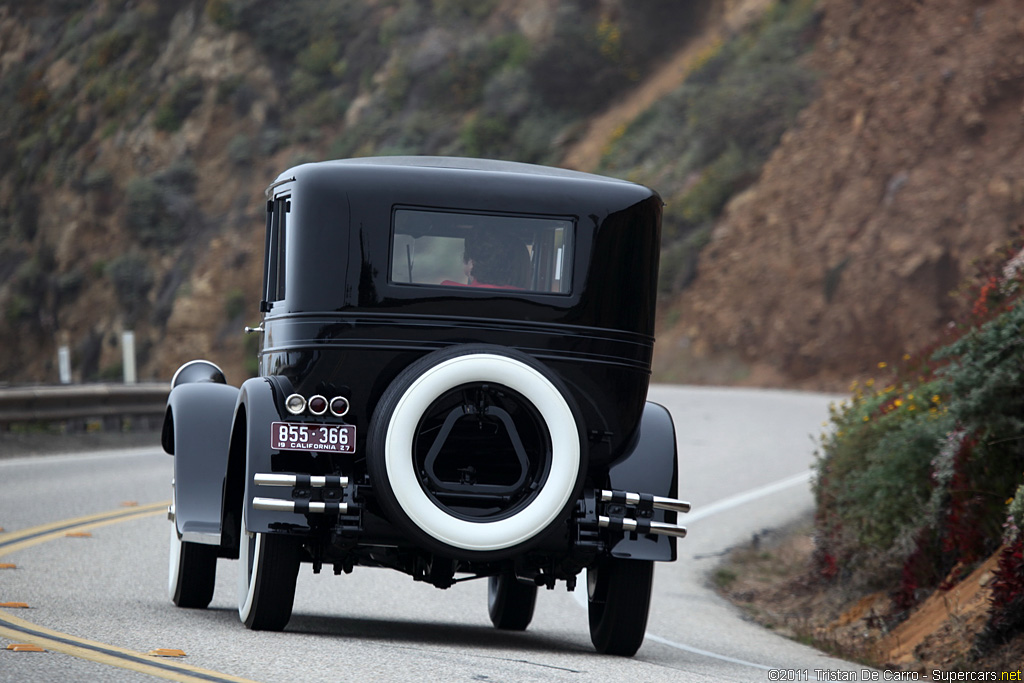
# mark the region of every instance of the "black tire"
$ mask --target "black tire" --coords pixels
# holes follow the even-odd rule
[[[168,593],[173,603],[178,607],[204,609],[211,603],[214,592],[217,560],[217,546],[186,542],[179,537],[174,523],[172,521],[170,535]]]
[[[284,629],[291,617],[300,560],[298,546],[293,539],[278,534],[248,533],[243,519],[240,532],[239,567],[239,617],[248,628],[254,630],[280,631]]]
[[[587,570],[589,623],[592,642],[599,653],[630,657],[636,653],[644,640],[653,580],[653,561],[633,560],[608,557]]]
[[[493,625],[498,629],[520,631],[525,630],[532,620],[538,591],[537,585],[520,583],[512,573],[504,573],[498,576],[490,576],[488,582],[488,612]]]
[[[368,427],[367,464],[376,497],[388,519],[420,545],[448,557],[492,560],[519,554],[564,520],[578,496],[585,470],[582,430],[568,392],[552,373],[529,356],[507,348],[480,344],[469,344],[443,349],[424,356],[401,372],[383,394]]]

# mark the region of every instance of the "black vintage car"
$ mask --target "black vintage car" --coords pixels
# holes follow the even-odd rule
[[[531,620],[538,588],[564,581],[571,590],[586,569],[590,633],[599,652],[632,656],[643,641],[655,561],[675,560],[675,538],[686,535],[675,516],[690,506],[678,500],[676,442],[672,420],[665,408],[646,401],[651,363],[662,200],[645,186],[599,176],[517,163],[438,157],[392,157],[310,163],[287,170],[267,189],[265,258],[260,327],[259,375],[233,388],[215,364],[200,360],[183,365],[173,377],[161,442],[174,461],[169,593],[177,606],[204,608],[212,599],[217,557],[240,559],[239,615],[249,629],[283,630],[290,618],[299,566],[349,573],[356,566],[392,568],[443,589],[472,577],[489,579],[489,614],[496,628],[524,630]]]

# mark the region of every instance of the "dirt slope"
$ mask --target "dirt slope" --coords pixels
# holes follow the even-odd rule
[[[996,248],[1021,224],[1024,205],[1024,23],[1017,0],[823,0],[821,26],[812,61],[821,74],[822,96],[802,113],[797,127],[784,136],[757,184],[729,204],[701,258],[699,278],[682,296],[660,339],[657,364],[676,380],[691,377],[677,359],[687,357],[695,368],[733,357],[754,370],[747,381],[834,386],[932,340],[950,317],[953,291],[974,260]]]
[[[825,651],[891,671],[916,672],[921,680],[939,680],[930,675],[937,669],[949,677],[951,671],[1019,671],[1024,653],[1024,635],[1018,634],[1004,643],[997,643],[980,651],[976,643],[988,620],[993,575],[998,561],[998,553],[958,580],[950,576],[945,590],[938,590],[907,613],[898,608],[885,590],[860,596],[814,575],[812,557],[815,545],[810,530],[799,527],[763,532],[750,544],[732,550],[712,576],[721,594],[744,610],[751,618],[783,635],[811,643]]]

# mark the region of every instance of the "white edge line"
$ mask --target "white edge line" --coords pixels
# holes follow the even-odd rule
[[[712,515],[720,513],[740,506],[769,495],[809,482],[812,476],[812,471],[807,471],[749,491],[726,498],[706,506],[701,507],[683,518],[684,522],[691,523]]]
[[[772,667],[754,663],[682,644],[661,637],[654,634],[647,633],[644,638],[670,647],[694,654],[744,666],[764,670],[772,670],[777,667]]]

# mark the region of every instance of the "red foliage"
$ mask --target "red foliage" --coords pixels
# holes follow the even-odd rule
[[[894,603],[903,610],[909,609],[915,605],[919,600],[921,589],[928,589],[936,585],[944,573],[940,550],[936,546],[935,535],[932,529],[923,529],[918,536],[915,550],[909,555],[902,568],[899,587],[892,596]]]
[[[978,295],[973,304],[972,311],[975,317],[980,318],[987,316],[990,311],[991,300],[994,296],[999,294],[999,279],[994,276],[990,276],[986,282],[981,287]]]
[[[1005,547],[1001,552],[991,585],[991,610],[989,627],[997,632],[1004,632],[1019,626],[1024,620],[1024,537],[1019,536],[1016,541]]]
[[[832,580],[838,575],[838,564],[834,556],[826,552],[821,555],[819,562],[819,570],[820,576],[826,580]]]
[[[954,458],[954,474],[948,488],[950,493],[950,503],[946,518],[941,551],[951,554],[959,561],[965,564],[972,564],[984,558],[990,549],[987,545],[988,539],[984,531],[990,510],[984,497],[977,493],[977,486],[971,477],[968,462],[978,442],[977,436],[972,434],[964,438]]]

